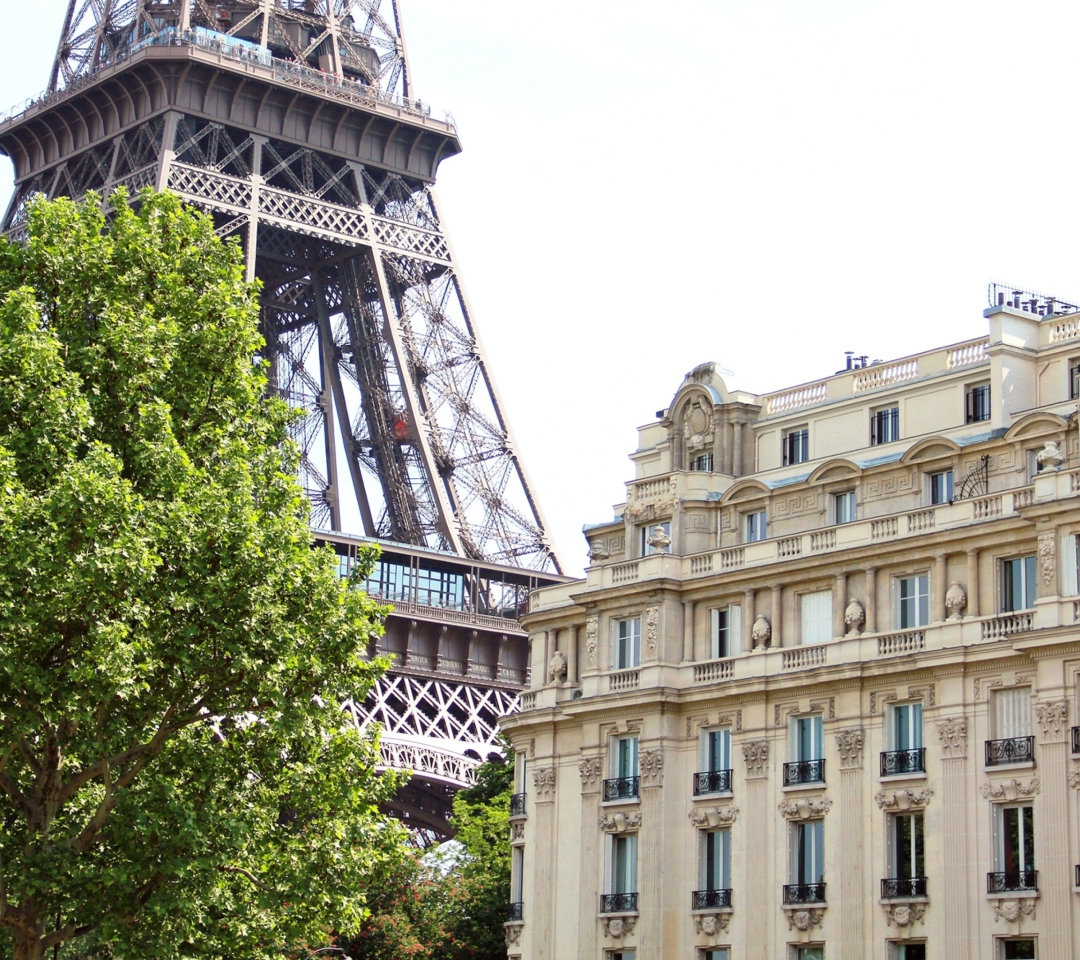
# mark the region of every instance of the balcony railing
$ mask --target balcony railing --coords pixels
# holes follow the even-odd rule
[[[639,797],[639,777],[626,777],[606,779],[603,782],[603,801],[610,801],[628,799],[635,799]]]
[[[783,904],[788,905],[811,903],[825,903],[826,884],[822,882],[809,884],[791,884],[783,886]]]
[[[525,792],[511,795],[510,802],[510,809],[509,813],[511,818],[521,817],[525,817],[525,813],[526,796]]]
[[[694,774],[693,792],[695,796],[716,793],[730,793],[732,788],[732,770],[723,770],[699,772]]]
[[[507,905],[506,914],[506,922],[519,922],[523,921],[523,902],[515,902]]]
[[[987,892],[991,894],[1024,891],[1038,891],[1038,870],[1029,870],[994,872],[987,874]]]
[[[996,766],[1020,763],[1034,762],[1033,747],[1034,740],[1033,736],[1027,736],[985,741],[985,766]]]
[[[803,760],[785,763],[783,785],[786,786],[821,783],[825,783],[825,762],[823,758],[814,760]]]
[[[903,750],[885,751],[880,754],[880,775],[884,777],[925,772],[925,748]]]
[[[1072,754],[1080,754],[1080,726],[1074,726],[1071,730]]]
[[[894,899],[905,899],[927,896],[927,877],[912,877],[910,878],[890,878],[881,880],[881,899],[885,900]]]
[[[692,891],[692,909],[697,910],[717,908],[730,908],[732,904],[732,892],[731,888],[719,889]]]
[[[638,908],[638,893],[622,893],[601,895],[601,905],[600,910],[601,914],[632,912],[636,912]]]

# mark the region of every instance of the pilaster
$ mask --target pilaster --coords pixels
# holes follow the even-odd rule
[[[937,725],[942,757],[942,805],[943,845],[942,882],[934,891],[934,900],[940,895],[942,912],[949,920],[944,925],[944,949],[941,954],[951,960],[976,960],[977,954],[972,951],[973,933],[969,916],[968,903],[972,893],[972,872],[969,859],[967,765],[968,722],[964,716],[942,719]]]
[[[769,754],[769,740],[757,740],[742,743],[742,750],[746,768],[746,830],[755,850],[753,858],[748,857],[745,866],[746,905],[779,903],[779,890],[769,891],[771,873],[769,869],[772,853],[768,848],[773,832],[768,790]],[[772,942],[776,916],[756,918],[747,914],[738,918],[743,927],[747,952],[747,960],[773,960]]]
[[[532,956],[539,960],[548,960],[554,957],[553,949],[555,868],[557,859],[553,854],[555,847],[555,820],[556,766],[533,769],[535,823],[533,846],[534,883],[533,892],[535,903],[527,924],[531,928]],[[596,829],[594,820],[593,834]]]
[[[599,947],[597,914],[600,904],[600,894],[602,857],[598,824],[599,818],[599,798],[602,781],[603,760],[599,757],[586,757],[578,764],[581,781],[580,872],[580,893],[578,935],[579,946],[578,955],[585,960],[597,960]],[[542,856],[554,856],[550,847]]]
[[[835,737],[840,760],[839,848],[840,852],[840,960],[864,960],[863,925],[865,895],[868,886],[864,871],[863,844],[863,731],[861,727],[839,730]]]
[[[643,750],[640,760],[641,824],[639,840],[638,880],[640,921],[639,957],[661,957],[663,942],[664,860],[662,787],[664,754],[661,749]]]
[[[1068,791],[1055,785],[1068,783],[1068,700],[1042,700],[1035,705],[1035,713],[1039,728],[1039,751],[1038,758],[1040,777],[1048,786],[1041,794],[1036,809],[1036,865],[1047,882],[1040,883],[1039,913],[1040,925],[1040,952],[1047,957],[1074,957],[1071,912],[1073,863],[1071,858],[1072,844],[1069,840],[1068,807]]]

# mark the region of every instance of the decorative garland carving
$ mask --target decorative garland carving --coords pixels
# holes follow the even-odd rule
[[[1029,918],[1033,920],[1036,918],[1036,903],[1033,898],[1014,899],[992,901],[995,923],[1002,919],[1009,923],[1017,923],[1023,918]]]
[[[836,733],[836,743],[841,759],[841,769],[858,769],[863,767],[863,756],[864,736],[862,727],[842,729]]]
[[[967,722],[966,717],[957,717],[947,718],[937,723],[937,728],[944,759],[962,759],[966,757],[967,741]]]
[[[581,780],[581,793],[598,792],[604,763],[600,757],[585,757],[579,764],[579,772]]]
[[[596,667],[597,657],[598,625],[598,618],[594,616],[586,619],[586,648],[590,667]]]
[[[769,744],[767,740],[756,740],[742,743],[742,750],[747,769],[747,779],[753,779],[767,778],[768,772]]]
[[[602,814],[599,819],[599,826],[604,832],[623,833],[629,830],[635,830],[641,828],[642,818],[640,812],[630,814],[623,812],[618,812],[613,814]]]
[[[786,799],[778,805],[779,812],[787,819],[800,820],[825,816],[831,808],[832,800],[828,796],[819,798],[801,797],[794,800]]]
[[[901,928],[911,926],[916,923],[925,924],[924,916],[926,907],[922,904],[902,904],[897,903],[885,905],[885,913],[887,926],[895,925]]]
[[[1034,777],[1024,783],[1016,778],[996,783],[988,781],[981,786],[980,793],[983,798],[995,801],[1003,801],[1010,802],[1035,796],[1039,794],[1041,789],[1041,782],[1039,777]]]
[[[711,937],[727,930],[730,920],[730,912],[715,912],[715,913],[695,915],[695,925],[698,934]]]
[[[536,802],[549,802],[554,800],[556,779],[556,767],[544,767],[533,770],[533,778]]]
[[[738,808],[733,806],[722,807],[714,806],[715,807],[694,808],[687,814],[692,825],[699,828],[714,828],[718,826],[733,824],[737,819],[739,812]]]
[[[645,631],[648,656],[651,658],[656,655],[658,640],[659,607],[655,606],[646,607],[645,614]]]
[[[603,922],[604,935],[613,939],[620,939],[631,934],[636,924],[636,918],[631,916],[621,917],[605,918]]]
[[[881,790],[874,796],[879,809],[905,811],[912,808],[919,808],[927,806],[935,792],[929,788],[923,788],[922,790],[916,791],[905,789],[889,792]]]
[[[662,787],[662,776],[664,757],[660,749],[642,751],[640,758],[640,779],[642,787]]]
[[[804,933],[814,927],[821,927],[825,910],[821,908],[813,908],[811,909],[796,909],[787,911],[787,921],[789,930],[796,929]]]
[[[1034,710],[1037,721],[1040,727],[1042,743],[1064,742],[1068,734],[1068,700],[1063,700],[1040,701],[1035,704]]]

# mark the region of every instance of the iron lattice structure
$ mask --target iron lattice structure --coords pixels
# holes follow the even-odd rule
[[[213,216],[220,236],[238,236],[246,249],[249,275],[263,281],[262,323],[273,388],[307,414],[294,433],[301,452],[300,480],[312,504],[312,527],[329,532],[345,530],[458,558],[556,575],[559,566],[492,382],[433,189],[439,163],[460,151],[456,126],[414,98],[397,0],[70,0],[46,94],[0,118],[0,147],[16,165],[16,189],[2,225],[9,236],[21,236],[29,202],[35,195],[80,197],[92,190],[109,195],[116,187],[170,189]],[[455,702],[466,719],[446,727],[460,743],[494,744],[494,723],[476,718],[514,705],[465,692],[469,679],[443,680],[448,686],[426,705]],[[388,706],[432,698],[434,687],[407,686],[399,673],[372,701],[379,718],[416,738],[414,760],[431,733],[416,711]],[[427,766],[430,771],[454,769],[464,783],[464,765]],[[400,767],[404,752],[387,761]]]

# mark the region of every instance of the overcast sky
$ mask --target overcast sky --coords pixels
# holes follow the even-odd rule
[[[438,193],[492,369],[532,480],[568,572],[580,572],[586,554],[580,526],[610,518],[632,472],[635,427],[653,418],[695,364],[711,359],[736,371],[729,385],[759,393],[821,377],[842,366],[844,349],[885,359],[984,334],[987,281],[997,279],[1065,299],[1078,297],[1076,78],[1069,43],[1080,35],[1080,3],[935,0],[549,0],[541,5],[489,0],[401,0],[416,94],[456,117],[466,150],[441,166]],[[6,28],[0,46],[0,100],[14,104],[45,87],[65,5],[64,0],[0,1]],[[10,166],[0,173],[5,203]]]

